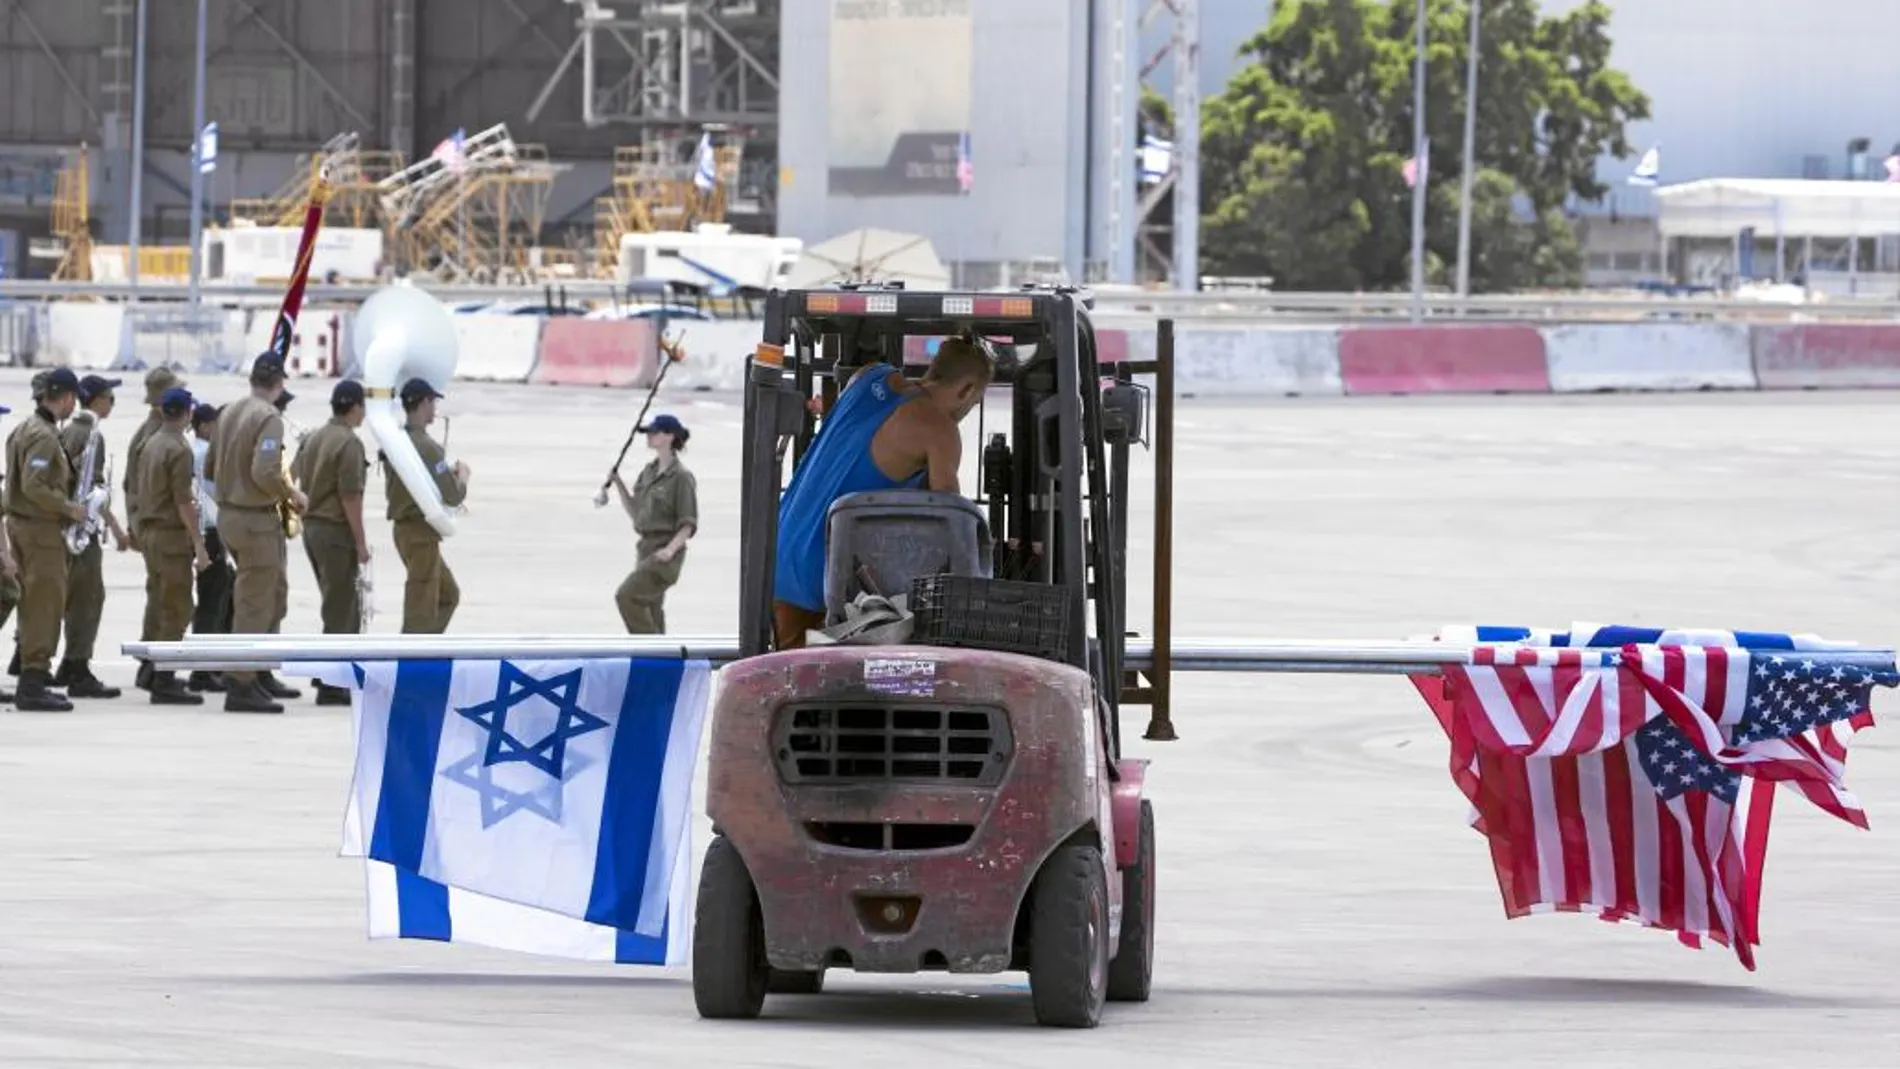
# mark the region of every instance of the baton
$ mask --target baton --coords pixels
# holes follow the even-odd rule
[[[668,353],[663,337],[660,348],[669,357],[661,366],[659,373],[649,390],[642,407],[606,479],[598,490],[594,500],[595,507],[604,507],[608,500],[608,492],[612,485],[613,480],[637,436],[646,414],[670,366],[684,355],[679,346],[686,334],[682,331],[680,337],[673,342],[672,350]]]

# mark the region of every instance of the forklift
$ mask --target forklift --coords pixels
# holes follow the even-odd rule
[[[1174,738],[1168,704],[1173,322],[1161,322],[1154,360],[1100,361],[1087,291],[1062,285],[992,293],[909,292],[899,286],[862,284],[768,294],[762,340],[748,365],[745,389],[738,659],[724,668],[711,729],[707,806],[714,827],[698,889],[692,954],[695,1003],[703,1018],[756,1018],[768,995],[816,994],[828,969],[881,973],[1027,971],[1035,1019],[1046,1027],[1095,1027],[1107,1001],[1146,1001],[1151,987],[1156,888],[1154,811],[1142,794],[1147,762],[1122,755],[1123,709],[1149,707],[1148,739]],[[823,409],[855,371],[876,361],[915,375],[928,338],[957,335],[978,339],[994,359],[991,393],[1008,393],[1006,428],[991,433],[979,408],[980,496],[907,489],[848,494],[832,504],[826,520],[826,627],[845,622],[862,595],[907,598],[908,633],[894,641],[848,641],[776,650],[772,614],[778,511],[788,448],[795,469],[812,446]],[[1128,466],[1136,445],[1155,457],[1153,653],[1131,671],[1127,622]],[[1148,438],[1149,375],[1154,376],[1154,435]]]

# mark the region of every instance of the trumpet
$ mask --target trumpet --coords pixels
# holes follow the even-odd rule
[[[105,528],[103,513],[111,499],[110,453],[105,454],[103,476],[104,486],[95,486],[95,467],[99,465],[103,437],[95,425],[82,456],[81,469],[76,480],[71,503],[81,505],[87,514],[84,520],[67,524],[61,531],[69,554],[77,556],[83,553],[94,538],[102,534]]]
[[[645,417],[669,368],[685,359],[687,353],[683,348],[684,331],[677,338],[667,339],[663,334],[659,341],[660,352],[665,358],[630,431],[608,476],[598,490],[593,502],[596,508],[605,507],[609,499],[608,492],[619,469],[638,434]]]

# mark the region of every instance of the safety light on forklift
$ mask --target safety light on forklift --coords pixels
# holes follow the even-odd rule
[[[897,312],[898,302],[895,294],[880,294],[878,295],[871,295],[865,298],[865,313],[870,314],[893,314]]]
[[[942,301],[942,314],[947,317],[963,317],[985,319],[1012,318],[1028,318],[1034,315],[1034,304],[1030,299],[1017,297],[1003,298],[944,297]]]

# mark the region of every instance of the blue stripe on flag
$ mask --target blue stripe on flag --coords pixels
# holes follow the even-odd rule
[[[1662,629],[1652,629],[1612,625],[1600,628],[1590,640],[1588,645],[1600,647],[1607,646],[1613,647],[1631,644],[1646,645],[1658,643],[1664,633]]]
[[[447,942],[453,939],[447,887],[407,870],[398,868],[396,874],[400,938],[425,939]]]
[[[1763,633],[1738,631],[1734,633],[1737,645],[1746,649],[1780,650],[1791,651],[1796,649],[1796,644],[1790,635],[1776,633]]]
[[[454,662],[446,660],[399,661],[388,716],[388,730],[381,792],[367,856],[411,872],[420,872],[427,833],[430,799],[442,727],[448,705]]]
[[[1487,626],[1479,625],[1476,630],[1476,641],[1481,643],[1522,641],[1531,637],[1530,629],[1522,627],[1496,626]]]
[[[672,919],[669,911],[658,936],[648,937],[627,929],[616,929],[615,964],[628,964],[666,965],[669,935]]]
[[[633,660],[612,744],[604,790],[593,886],[584,920],[633,933],[638,927],[675,707],[685,666],[681,661]]]

